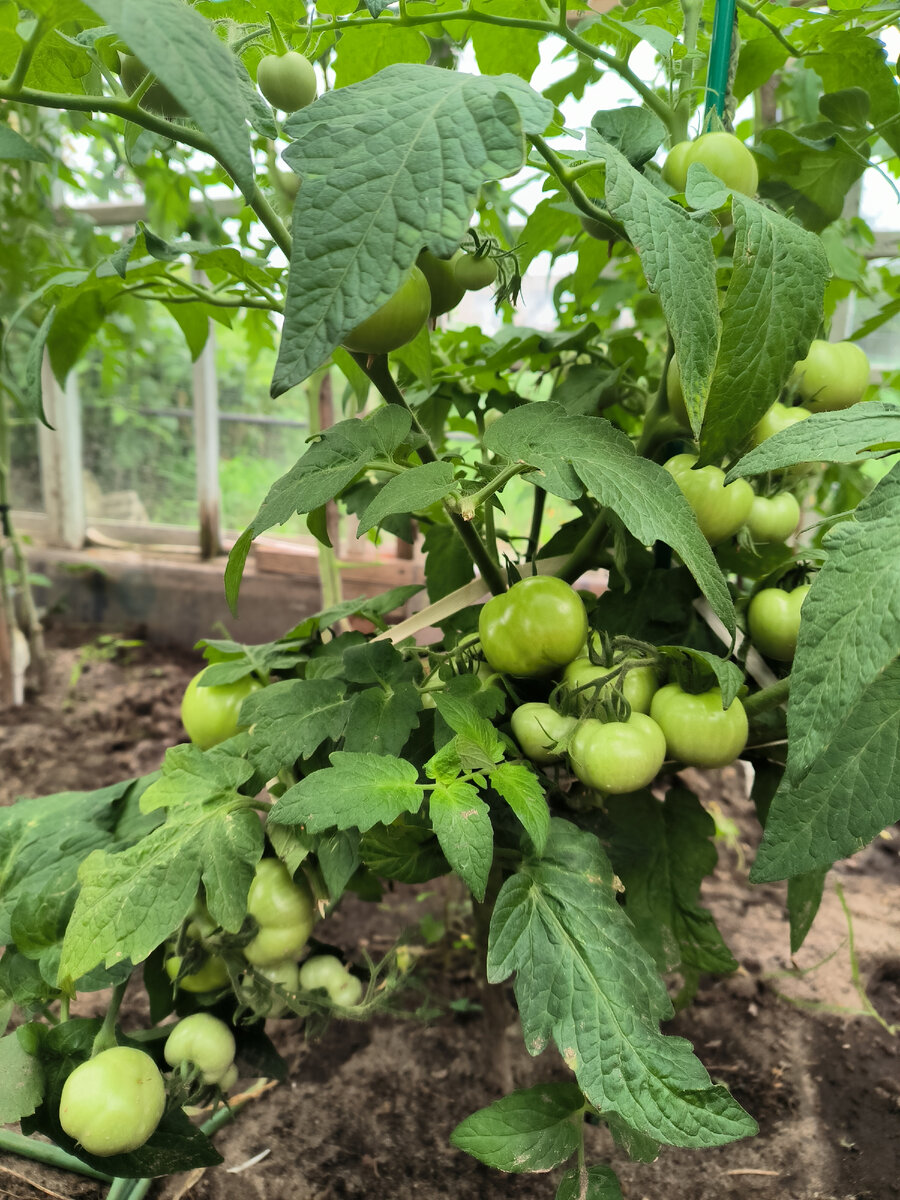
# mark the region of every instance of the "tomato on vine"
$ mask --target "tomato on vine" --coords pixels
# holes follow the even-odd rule
[[[234,736],[243,728],[239,722],[240,709],[247,696],[263,687],[253,675],[247,675],[232,683],[210,686],[201,686],[201,681],[210,667],[206,667],[192,678],[185,691],[181,706],[181,719],[191,742],[203,749],[208,749]]]
[[[473,291],[480,290],[491,285],[496,281],[498,273],[497,266],[493,259],[486,255],[480,257],[465,253],[454,263],[454,276],[456,283],[467,291]]]
[[[211,955],[193,972],[178,977],[183,960],[181,955],[170,955],[163,964],[170,980],[183,990],[194,993],[202,993],[215,991],[227,985],[229,981],[228,969],[223,959],[217,955]]]
[[[75,1068],[66,1079],[61,1092],[59,1118],[63,1130],[91,1154],[102,1157],[131,1152],[143,1145],[153,1134],[163,1114],[166,1098],[164,1081],[153,1059],[141,1050],[124,1046],[115,1046],[103,1051]]]
[[[185,110],[167,88],[157,80],[150,84],[139,103],[149,111],[170,119],[185,116]],[[142,83],[149,73],[146,67],[136,56],[119,52],[119,73],[124,88],[129,95],[133,94]]]
[[[783,542],[795,532],[800,520],[800,506],[796,498],[790,492],[783,492],[771,497],[755,496],[746,523],[748,529],[754,540],[759,543],[768,543]]]
[[[576,719],[556,712],[548,703],[529,702],[517,707],[510,718],[513,735],[526,758],[538,764],[547,764],[562,760],[563,752],[555,749],[556,745],[564,740],[576,725]]]
[[[795,364],[790,381],[811,411],[818,412],[840,410],[854,405],[862,399],[869,381],[870,367],[866,354],[856,343],[845,341],[833,343],[821,340],[813,340],[806,358]]]
[[[724,766],[732,762],[745,747],[748,733],[747,716],[741,701],[737,698],[723,710],[721,689],[717,687],[699,694],[684,691],[678,683],[669,683],[656,693],[651,704],[650,715],[658,724],[664,734],[669,756],[688,765],[710,768]]]
[[[452,310],[459,304],[466,292],[465,286],[456,279],[455,266],[462,257],[464,252],[459,248],[448,258],[441,258],[424,249],[419,255],[416,264],[422,272],[427,282],[431,296],[430,317],[435,318]]]
[[[648,786],[658,773],[666,756],[666,739],[653,717],[634,711],[626,722],[607,722],[591,719],[582,721],[572,736],[568,748],[568,756],[574,774],[586,786],[607,794],[623,794]]]
[[[309,105],[317,96],[317,81],[313,66],[305,56],[295,51],[289,51],[283,55],[273,54],[264,56],[259,62],[257,70],[257,85],[264,98],[275,108],[288,113],[297,111]]]
[[[204,1084],[218,1084],[232,1065],[235,1053],[235,1042],[233,1032],[223,1021],[209,1013],[199,1011],[177,1022],[166,1040],[163,1053],[167,1063],[174,1068],[189,1063],[196,1067]]]
[[[679,193],[683,193],[686,187],[687,167],[687,156],[693,145],[692,141],[687,140],[676,143],[669,151],[662,167],[662,178]]]
[[[626,668],[621,684],[621,692],[634,712],[649,713],[651,700],[658,686],[658,679],[652,667],[627,658],[619,658],[611,668],[592,663],[588,656],[577,658],[567,666],[563,675],[563,684],[574,693],[577,689],[576,705],[581,712],[596,698],[609,698],[615,690],[617,680],[611,679],[599,689],[588,687],[592,683],[609,675],[617,668]]]
[[[358,1004],[363,992],[362,982],[348,970],[337,957],[330,955],[316,955],[301,965],[299,976],[300,986],[306,991],[324,990],[334,1004],[340,1007],[352,1007]]]
[[[733,190],[749,196],[755,195],[759,180],[756,162],[750,150],[733,134],[723,131],[716,131],[703,134],[690,144],[682,159],[686,178],[688,168],[694,163],[701,163],[714,175]]]
[[[664,464],[665,469],[670,472],[693,510],[700,528],[707,540],[714,545],[730,537],[737,532],[749,516],[754,497],[752,487],[743,478],[725,486],[725,473],[719,468],[711,465],[698,469],[693,469],[698,457],[688,454],[679,454]]]
[[[758,650],[767,657],[782,662],[789,662],[793,659],[797,644],[801,619],[801,607],[810,589],[810,585],[802,585],[789,592],[776,587],[762,589],[753,596],[748,607],[747,617],[751,640]]]
[[[257,934],[243,949],[244,957],[255,966],[268,966],[299,955],[306,943],[313,928],[315,913],[313,901],[306,883],[298,884],[291,877],[284,863],[274,858],[264,858],[258,863],[248,894],[247,906],[248,914],[256,920],[259,926]]]
[[[262,965],[255,968],[256,973],[289,993],[296,993],[300,986],[299,977],[299,967],[296,961],[289,959],[269,965]],[[288,1006],[279,996],[273,995],[262,1011],[258,1009],[259,1015],[274,1018],[281,1017],[288,1010]]]
[[[588,629],[586,612],[581,598],[570,585],[555,577],[537,575],[519,581],[505,593],[494,597],[483,606],[479,618],[479,634],[486,660],[494,671],[522,677],[534,677],[549,674],[573,660],[579,653],[585,641]]]
[[[349,350],[370,355],[384,354],[397,349],[415,338],[429,317],[432,302],[429,287],[425,276],[419,267],[412,266],[398,289],[390,299],[343,338],[343,344]]]
[[[751,434],[751,442],[754,447],[759,445],[773,435],[810,416],[810,412],[806,408],[792,407],[776,402],[764,415],[754,428]]]

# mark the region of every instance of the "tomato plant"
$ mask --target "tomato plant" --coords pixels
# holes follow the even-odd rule
[[[156,1129],[164,1110],[166,1097],[164,1081],[153,1059],[141,1050],[124,1046],[113,1046],[77,1066],[67,1077],[62,1089],[59,1110],[61,1128],[91,1154],[101,1157],[127,1153],[143,1145]]]
[[[350,890],[364,901],[453,872],[477,913],[463,939],[498,1000],[475,1017],[504,1077],[513,994],[529,1050],[553,1043],[572,1070],[568,1081],[506,1096],[459,1124],[452,1142],[502,1170],[548,1172],[573,1157],[557,1196],[617,1190],[612,1166],[589,1163],[585,1115],[607,1124],[603,1148],[651,1160],[663,1146],[718,1147],[756,1132],[753,1118],[664,1027],[673,1008],[735,965],[699,892],[714,851],[706,794],[680,767],[751,763],[765,825],[751,880],[786,880],[791,951],[802,943],[831,865],[899,819],[900,615],[876,599],[896,592],[900,488],[893,333],[900,279],[855,200],[874,168],[891,178],[900,156],[900,89],[885,56],[891,6],[739,5],[733,23],[720,4],[588,7],[460,2],[453,21],[440,5],[335,2],[272,9],[240,0],[93,0],[34,5],[5,0],[0,23],[0,509],[0,656],[13,612],[27,614],[27,552],[13,527],[23,478],[9,447],[35,441],[71,472],[77,439],[50,427],[75,404],[67,381],[159,388],[158,313],[198,357],[233,336],[245,350],[247,412],[310,427],[296,459],[267,473],[252,427],[232,460],[224,512],[242,512],[223,579],[234,612],[253,541],[299,517],[319,564],[322,610],[283,613],[284,636],[252,646],[225,636],[201,643],[206,664],[183,698],[188,744],[170,747],[158,771],[105,789],[24,800],[0,810],[0,994],[20,1010],[3,1047],[0,1107],[26,1131],[104,1157],[122,1180],[214,1165],[215,1147],[182,1111],[188,1092],[232,1086],[236,1043],[273,1079],[283,1070],[261,1027],[265,1016],[289,1017],[306,1034],[392,1006],[419,960],[405,946],[368,965],[367,986],[311,936]],[[194,494],[190,455],[170,470],[172,416],[148,422],[142,406],[90,400],[83,409],[110,449],[94,469],[110,489]],[[354,530],[377,546],[399,538],[410,585],[377,596],[343,597],[346,538]],[[142,983],[148,1028],[135,1033],[177,1065],[165,1113],[151,1059],[116,1043],[123,995]],[[87,1086],[119,1052],[129,1057],[121,1118]],[[90,201],[109,202],[128,195],[123,226],[92,224]],[[600,108],[595,79],[617,74],[631,102]],[[86,992],[103,1018],[87,1020],[69,1010]],[[134,1106],[134,1080],[147,1078],[151,1102]],[[740,638],[735,602],[761,655]]]
[[[538,676],[548,674],[572,661],[579,653],[587,634],[587,618],[582,600],[567,583],[551,576],[534,576],[517,582],[507,593],[495,597],[482,607],[479,619],[479,635],[486,659],[494,670],[517,676]]]

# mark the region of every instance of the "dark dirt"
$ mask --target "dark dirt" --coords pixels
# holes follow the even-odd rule
[[[732,769],[689,779],[707,805],[738,824],[737,842],[721,846],[719,866],[704,895],[741,967],[730,979],[704,979],[694,1005],[666,1028],[691,1040],[715,1080],[725,1083],[760,1123],[759,1137],[708,1151],[664,1150],[654,1165],[628,1163],[600,1128],[589,1131],[589,1161],[608,1161],[618,1170],[626,1200],[889,1200],[900,1195],[900,1062],[897,1039],[861,1008],[848,953],[848,923],[834,885],[840,883],[850,912],[860,974],[869,999],[888,1024],[900,1021],[900,838],[884,838],[831,873],[820,914],[796,961],[806,974],[791,973],[783,886],[749,887],[746,876],[755,827],[743,772]],[[156,1183],[149,1195],[160,1200],[419,1200],[552,1200],[558,1176],[503,1176],[450,1147],[447,1136],[459,1120],[501,1094],[489,1079],[496,1048],[486,1037],[472,952],[465,949],[466,911],[462,896],[444,881],[425,888],[396,887],[378,907],[351,899],[316,932],[353,955],[361,945],[376,959],[406,930],[420,962],[414,976],[442,1013],[428,1022],[384,1016],[369,1023],[334,1022],[319,1040],[308,1044],[290,1021],[269,1022],[269,1031],[288,1061],[289,1081],[257,1098],[215,1139],[226,1160],[221,1167]],[[74,692],[67,687],[72,666],[86,656],[70,643],[55,646],[49,690],[17,712],[0,712],[0,801],[57,790],[97,787],[156,767],[167,745],[182,739],[177,702],[198,661],[152,647],[121,652],[114,661],[88,661]],[[48,1196],[92,1200],[105,1194],[101,1185],[4,1154],[0,1158],[0,1200],[33,1200]],[[511,1009],[507,1040],[515,1087],[569,1075],[550,1051],[535,1060],[527,1056]],[[430,945],[424,935],[442,921],[449,933]],[[124,1011],[124,1020],[139,1020],[140,1004]]]

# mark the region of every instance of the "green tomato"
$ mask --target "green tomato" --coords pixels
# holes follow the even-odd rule
[[[194,676],[187,686],[181,705],[181,719],[191,742],[203,749],[208,749],[232,737],[245,727],[239,724],[240,707],[248,695],[261,689],[262,685],[257,679],[248,675],[233,683],[214,686],[200,686],[200,682],[208,669],[207,667]]]
[[[758,185],[758,169],[753,155],[737,137],[730,133],[719,131],[703,134],[692,143],[684,155],[683,161],[686,179],[687,170],[692,163],[701,163],[727,186],[735,191],[751,196],[756,193]]]
[[[809,585],[803,585],[790,592],[775,587],[763,589],[754,595],[749,604],[747,616],[751,640],[758,650],[768,658],[783,662],[789,662],[793,659],[797,644],[801,618],[801,606],[810,589]]]
[[[370,316],[363,321],[344,338],[344,345],[348,350],[371,355],[387,353],[404,345],[416,337],[428,318],[431,307],[431,294],[424,274],[417,266],[413,266],[393,296]]]
[[[861,400],[869,381],[870,368],[868,359],[863,349],[854,343],[845,341],[833,343],[815,339],[811,344],[807,357],[795,365],[791,378],[809,409],[814,412],[833,411],[848,408]]]
[[[177,978],[183,959],[178,955],[172,955],[165,960],[164,966],[169,978],[182,990],[194,993],[202,993],[215,991],[228,984],[229,980],[228,970],[224,961],[220,956],[210,955],[197,971]]]
[[[810,414],[807,409],[796,407],[789,407],[776,401],[752,430],[751,440],[754,447],[759,445],[770,437],[784,429],[800,421],[808,418]]]
[[[582,598],[565,582],[552,576],[537,575],[521,580],[506,592],[489,600],[482,608],[479,619],[479,634],[486,660],[494,671],[525,677],[535,677],[549,674],[576,658],[587,636],[587,617]]]
[[[163,1114],[166,1098],[163,1078],[152,1058],[142,1051],[131,1047],[115,1046],[102,1052],[74,1069],[63,1084],[58,1117],[63,1130],[91,1154],[102,1157],[134,1151],[148,1140],[155,1130]]]
[[[677,359],[673,356],[670,360],[666,375],[666,393],[668,406],[671,413],[685,429],[691,429],[690,422],[685,403],[681,383],[680,370]]]
[[[355,1006],[359,1001],[363,992],[362,982],[350,973],[339,959],[331,955],[317,955],[307,960],[300,968],[300,985],[306,991],[325,990],[334,1005],[347,1008]]]
[[[164,1045],[164,1057],[171,1067],[176,1067],[185,1062],[195,1064],[204,1083],[211,1084],[219,1083],[234,1062],[235,1042],[232,1031],[224,1022],[208,1013],[200,1012],[186,1017],[175,1024]]]
[[[525,757],[534,763],[545,764],[561,760],[564,754],[553,750],[555,745],[567,737],[576,724],[575,718],[561,715],[545,703],[530,702],[516,708],[511,717],[512,732]]]
[[[738,480],[726,486],[724,471],[711,465],[698,469],[692,469],[697,460],[695,455],[679,454],[663,465],[672,475],[694,512],[701,531],[710,543],[714,545],[732,536],[745,522],[750,513],[754,497],[753,489],[745,479]]]
[[[456,280],[454,270],[456,264],[462,256],[463,251],[459,249],[448,259],[438,257],[427,250],[421,251],[416,264],[425,276],[431,294],[430,317],[435,318],[452,310],[459,304],[465,294],[466,288]]]
[[[621,690],[634,712],[649,713],[652,697],[658,687],[658,680],[653,668],[645,665],[637,665],[630,668],[625,674]],[[566,668],[563,677],[563,682],[572,692],[608,675],[613,668],[594,665],[588,656],[573,660]],[[575,701],[580,711],[584,711],[597,696],[596,690],[587,690],[578,694]],[[615,681],[611,680],[599,692],[600,699],[605,699],[613,694]],[[614,666],[621,666],[625,660],[620,659]]]
[[[236,1065],[232,1064],[219,1081],[218,1085],[222,1092],[228,1092],[236,1083],[239,1077],[239,1073]]]
[[[746,524],[754,540],[759,543],[783,542],[795,531],[800,519],[800,506],[795,497],[789,491],[770,497],[755,496]]]
[[[647,786],[657,775],[666,756],[666,741],[661,729],[650,716],[635,711],[626,722],[605,723],[591,719],[583,721],[573,735],[569,744],[568,753],[572,769],[577,778],[588,787],[609,794],[627,793]]]
[[[363,985],[359,978],[347,972],[343,981],[331,991],[330,996],[336,1006],[344,1008],[351,1008],[357,1006],[363,994]]]
[[[668,153],[662,168],[662,178],[679,193],[683,193],[686,187],[687,165],[687,156],[693,145],[691,141],[685,140],[675,144]]]
[[[583,231],[592,238],[606,242],[619,241],[622,236],[622,229],[604,220],[581,214],[579,220]]]
[[[265,56],[260,60],[257,70],[257,86],[264,97],[273,107],[289,113],[297,111],[309,105],[317,96],[317,82],[313,66],[303,55],[295,51],[289,51],[283,55],[274,54]]]
[[[284,864],[279,859],[265,858],[258,863],[248,894],[248,912],[260,926],[258,933],[243,949],[245,959],[257,966],[268,966],[298,955],[306,943],[313,928],[315,913],[313,901],[305,882],[302,886],[294,882]]]
[[[149,111],[170,119],[185,116],[185,110],[170,92],[160,82],[156,81],[151,84],[140,101],[141,106]],[[147,76],[148,70],[137,57],[119,52],[119,73],[124,88],[129,95],[133,94]]]
[[[299,975],[299,966],[295,960],[286,960],[266,966],[256,966],[256,972],[288,993],[296,993],[300,988]],[[278,997],[273,996],[269,1007],[258,1015],[274,1018],[281,1017],[288,1009],[286,1003]]]
[[[686,692],[675,682],[660,689],[653,698],[650,714],[663,731],[669,756],[688,765],[711,768],[730,764],[746,746],[748,730],[747,716],[740,700],[735,699],[727,709],[723,709],[721,689],[715,688],[699,695]]]
[[[471,254],[463,254],[454,264],[454,276],[456,283],[467,291],[480,290],[491,285],[496,281],[498,272],[496,264],[489,256],[476,257]]]

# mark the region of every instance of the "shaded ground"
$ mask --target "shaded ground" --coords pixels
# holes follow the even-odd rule
[[[760,1123],[760,1137],[711,1151],[665,1151],[654,1165],[627,1164],[600,1129],[591,1131],[590,1159],[615,1165],[627,1200],[885,1200],[900,1196],[900,1075],[897,1040],[872,1019],[832,1010],[859,1010],[847,948],[848,924],[833,884],[840,881],[852,918],[856,949],[870,1000],[889,1024],[900,1021],[900,839],[886,839],[834,870],[822,910],[797,961],[803,969],[834,957],[802,978],[780,976],[790,966],[782,886],[748,887],[738,851],[749,854],[753,827],[743,774],[732,770],[691,779],[706,804],[716,804],[741,830],[738,848],[721,848],[719,866],[704,895],[742,969],[728,980],[704,979],[696,1003],[667,1028],[691,1040],[714,1078],[726,1084]],[[170,1200],[409,1200],[452,1196],[456,1200],[553,1200],[556,1176],[502,1176],[449,1147],[448,1135],[459,1119],[498,1096],[485,1075],[494,1047],[486,1044],[471,953],[457,944],[466,926],[462,898],[444,883],[425,889],[396,888],[378,908],[352,899],[316,932],[352,953],[361,944],[376,958],[406,929],[420,948],[418,978],[442,1013],[429,1023],[383,1017],[366,1025],[337,1022],[313,1045],[289,1022],[270,1022],[270,1031],[289,1061],[290,1081],[259,1098],[216,1138],[226,1164],[194,1178],[178,1177],[155,1185],[150,1196]],[[70,647],[56,650],[49,692],[20,711],[0,713],[0,801],[55,790],[97,787],[156,767],[167,745],[182,738],[177,711],[182,689],[198,663],[146,648],[128,652],[131,661],[91,662],[72,694],[66,685],[80,652]],[[32,1200],[47,1195],[94,1198],[104,1194],[98,1185],[9,1156],[0,1156],[0,1200]],[[515,1087],[567,1076],[550,1052],[531,1060],[513,1020],[508,1031]]]

